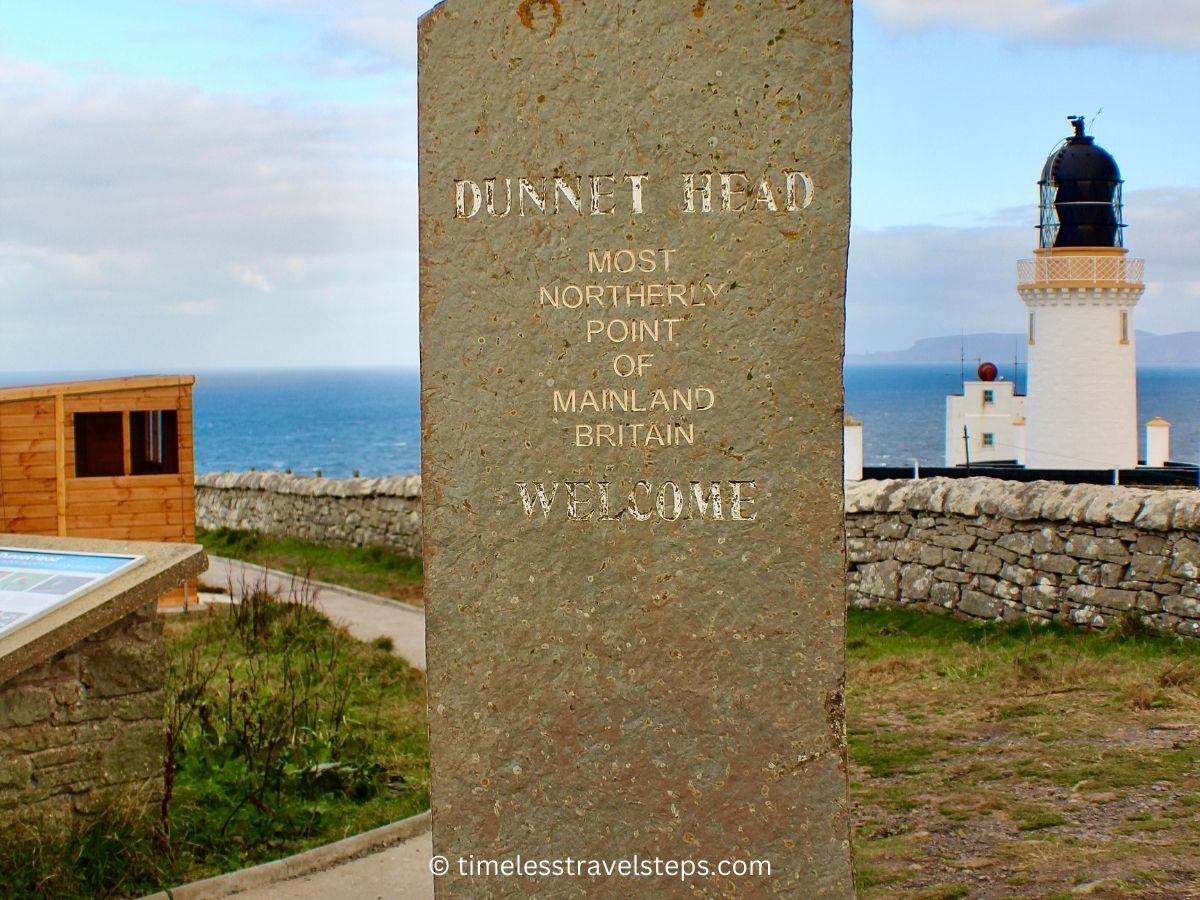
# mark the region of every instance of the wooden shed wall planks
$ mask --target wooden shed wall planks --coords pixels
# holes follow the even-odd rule
[[[195,539],[192,376],[147,376],[0,389],[0,532],[192,543]],[[175,410],[178,435],[178,474],[76,476],[74,415],[79,412],[124,412],[126,471],[129,467],[128,412]],[[180,589],[159,600],[163,606],[184,601],[184,590]],[[195,583],[187,586],[194,597]]]
[[[58,534],[55,399],[50,397],[16,400],[0,404],[0,513],[3,530],[12,532]]]

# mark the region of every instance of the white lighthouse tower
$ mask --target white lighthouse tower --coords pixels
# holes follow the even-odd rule
[[[1083,117],[1069,117],[1075,131],[1047,159],[1040,178],[1040,241],[1033,258],[1018,261],[1018,292],[1027,309],[1028,383],[1025,404],[1025,464],[1031,468],[1068,469],[1134,468],[1137,464],[1137,404],[1133,309],[1144,290],[1143,260],[1129,258],[1123,243],[1121,180],[1116,161],[1084,132]]]

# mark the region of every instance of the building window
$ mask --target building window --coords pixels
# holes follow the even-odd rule
[[[130,412],[130,474],[177,474],[179,470],[177,413],[173,410],[161,411]]]
[[[126,475],[175,474],[179,473],[178,415],[175,410],[129,412],[126,432],[126,414],[121,412],[100,412],[78,413],[74,414],[75,472],[77,477],[110,477]],[[129,452],[126,458],[126,434],[128,434]]]
[[[1121,311],[1120,316],[1120,343],[1125,344],[1129,344],[1129,315],[1128,311]]]
[[[1035,342],[1035,321],[1034,312],[1030,311],[1028,315],[1028,330],[1027,341],[1028,345],[1033,345]]]
[[[124,474],[123,416],[120,412],[98,412],[94,413],[75,413],[74,418],[75,450],[75,470],[78,477],[118,476]]]
[[[985,389],[982,393],[983,393],[983,404],[994,404],[994,390],[989,389]]]
[[[994,433],[983,433],[982,438],[982,446],[985,448],[994,448]]]

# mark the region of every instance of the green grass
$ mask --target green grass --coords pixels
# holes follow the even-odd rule
[[[46,838],[33,831],[10,830],[0,844],[0,895],[9,898],[54,898],[64,900],[89,900],[96,897],[139,896],[152,890],[156,884],[168,884],[176,870],[175,862],[164,855],[154,822],[148,820],[144,812],[124,809],[110,809],[86,827],[76,827],[68,834]]]
[[[211,554],[254,563],[293,574],[423,606],[421,586],[423,575],[421,560],[404,556],[384,547],[327,546],[290,538],[280,538],[249,531],[223,528],[214,530],[197,529],[197,539]]]
[[[914,612],[851,610],[848,621],[847,720],[856,866],[861,897],[907,898],[988,895],[1023,897],[1067,896],[1079,882],[1115,885],[1121,897],[1186,896],[1200,891],[1200,644],[1129,627],[1113,635],[1086,634],[1054,625],[979,625]],[[74,897],[138,893],[311,846],[415,812],[429,802],[422,682],[379,643],[345,650],[353,683],[332,678],[355,696],[342,717],[348,731],[317,759],[344,763],[330,787],[351,795],[347,804],[334,803],[301,774],[315,772],[310,761],[288,762],[281,776],[301,783],[290,805],[272,800],[262,805],[286,814],[270,817],[246,799],[249,771],[223,749],[238,742],[236,724],[189,722],[176,790],[169,853],[161,851],[146,823],[111,816],[69,843],[31,846],[12,835],[0,849],[0,869],[9,885],[42,885],[28,895]],[[268,713],[253,696],[283,696],[302,670],[295,650],[279,676],[247,670],[247,651],[228,652],[229,615],[192,615],[172,620],[172,645],[177,669],[188,659],[232,661],[236,676],[260,679],[244,701],[221,677],[209,681],[209,705],[241,703],[246,714]],[[222,531],[202,538],[212,551],[278,566],[288,543]],[[342,550],[359,567],[419,580],[419,567],[378,560],[374,552]],[[249,635],[265,634],[284,613],[270,611],[239,626]],[[106,869],[79,874],[77,859],[103,859]],[[307,637],[317,625],[304,612],[296,627]],[[320,553],[295,551],[305,566],[313,565]],[[374,749],[356,742],[370,732],[380,736]],[[329,659],[330,650],[317,650],[313,664]],[[341,574],[323,574],[322,580],[345,581]],[[207,750],[199,739],[217,737]]]
[[[1033,831],[1067,824],[1068,820],[1058,813],[1047,810],[1029,812],[1017,818],[1017,828],[1021,831]]]
[[[867,662],[932,651],[952,663],[964,648],[978,648],[1014,658],[1047,658],[1064,651],[1101,659],[1116,655],[1124,659],[1188,661],[1200,664],[1200,642],[1172,637],[1150,629],[1136,628],[1097,635],[1054,622],[1039,625],[1029,621],[973,623],[947,616],[897,609],[866,610],[850,609],[849,614],[847,644],[850,657]]]
[[[880,732],[867,734],[853,733],[848,735],[849,753],[856,763],[866,768],[871,776],[877,778],[892,775],[913,774],[921,771],[935,752],[935,747],[926,742],[921,734]]]

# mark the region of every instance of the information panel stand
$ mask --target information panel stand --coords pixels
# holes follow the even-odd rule
[[[204,549],[197,545],[0,534],[0,684],[156,599],[208,567]]]

